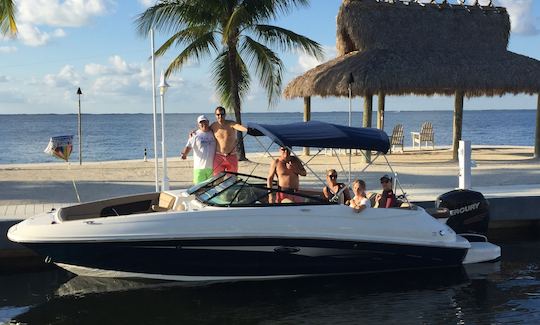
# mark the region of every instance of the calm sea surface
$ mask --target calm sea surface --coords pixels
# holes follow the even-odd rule
[[[99,161],[133,159],[143,158],[144,148],[148,148],[148,156],[153,157],[152,114],[104,114],[102,115],[83,115],[82,122],[82,155],[84,161]],[[59,161],[43,152],[51,136],[77,134],[77,115],[0,115],[0,140],[2,151],[0,158],[0,164],[48,162]],[[472,145],[517,145],[530,146],[534,145],[535,120],[536,110],[493,110],[491,111],[465,111],[463,122],[463,139],[472,141]],[[422,121],[432,121],[435,131],[436,145],[450,145],[452,140],[452,111],[390,112],[385,113],[385,129],[389,134],[396,123],[404,124],[406,146],[411,146],[410,131],[419,131]],[[166,114],[166,125],[167,156],[178,156],[185,143],[189,131],[196,127],[195,119],[200,114]],[[302,121],[302,113],[243,113],[243,123],[252,122],[274,124]],[[347,125],[348,121],[348,112],[312,113],[312,119]],[[248,152],[264,151],[253,137],[246,136],[246,147]],[[75,136],[73,153],[70,160],[78,161],[78,140]],[[353,115],[353,125],[361,126],[362,114],[355,111]],[[204,112],[211,120],[215,119],[212,112]],[[376,125],[374,113],[373,125]],[[263,141],[264,146],[269,143]]]
[[[0,275],[0,323],[29,324],[342,324],[540,324],[540,242],[528,240],[502,243],[502,261],[495,265],[490,264],[477,268],[421,271],[375,275],[323,277],[273,281],[264,281],[193,285],[188,286],[173,282],[161,283],[72,277],[61,271],[53,271],[29,274]]]

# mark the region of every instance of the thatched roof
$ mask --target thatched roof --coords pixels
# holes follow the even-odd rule
[[[507,11],[503,8],[459,5],[453,4],[421,4],[414,2],[407,4],[397,1],[393,3],[370,0],[344,0],[337,18],[337,48],[340,56],[313,69],[289,83],[284,92],[286,98],[314,96],[348,96],[348,79],[351,72],[355,81],[352,85],[353,95],[375,94],[380,91],[390,95],[415,94],[427,95],[440,94],[453,94],[457,90],[463,91],[467,96],[500,95],[507,93],[540,93],[540,61],[507,51],[510,23]]]

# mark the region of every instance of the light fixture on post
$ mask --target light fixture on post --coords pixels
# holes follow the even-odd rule
[[[162,182],[162,190],[169,190],[169,181],[167,175],[167,162],[166,155],[165,134],[165,130],[164,107],[164,96],[168,88],[171,86],[166,82],[164,72],[163,74],[163,70],[161,73],[160,82],[158,86],[160,94],[161,106],[161,126],[162,154],[163,168],[162,177],[163,175]]]
[[[77,91],[78,99],[78,130],[79,150],[79,164],[82,165],[82,134],[81,115],[81,98],[82,92],[80,86]]]

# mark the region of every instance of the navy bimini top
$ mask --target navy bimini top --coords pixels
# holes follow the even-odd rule
[[[303,147],[326,148],[353,149],[373,150],[386,154],[390,146],[388,135],[384,131],[373,128],[367,128],[351,127],[316,121],[310,121],[276,125],[248,123],[248,134],[255,136],[267,136],[280,146],[290,147],[297,146]]]

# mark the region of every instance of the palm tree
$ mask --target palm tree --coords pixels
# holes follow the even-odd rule
[[[212,75],[223,104],[234,111],[236,121],[241,124],[241,102],[249,90],[251,78],[250,67],[254,70],[261,85],[266,91],[269,106],[276,104],[282,89],[283,62],[269,46],[288,51],[295,49],[300,49],[317,58],[322,58],[322,47],[315,41],[286,29],[267,24],[281,13],[286,14],[293,8],[309,5],[309,0],[161,0],[137,17],[136,21],[139,33],[146,36],[152,27],[160,31],[173,34],[154,54],[161,57],[175,45],[183,48],[166,69],[166,76],[181,69],[189,60],[198,60],[213,53],[217,54],[212,63]],[[242,137],[239,135],[239,160],[245,160],[245,153]]]
[[[17,32],[17,28],[14,16],[15,10],[15,4],[13,0],[0,0],[0,35],[9,35],[14,36]]]

